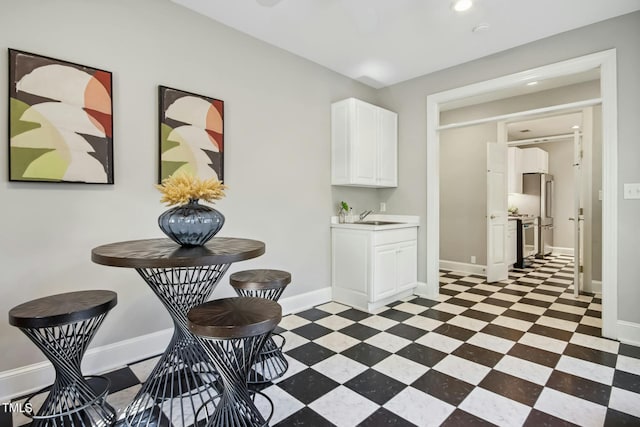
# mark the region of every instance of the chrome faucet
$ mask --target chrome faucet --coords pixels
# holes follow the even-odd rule
[[[374,211],[370,210],[367,210],[359,214],[359,220],[361,221],[363,220]]]

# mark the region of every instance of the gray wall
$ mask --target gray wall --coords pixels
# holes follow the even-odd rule
[[[618,256],[618,284],[619,318],[626,321],[640,323],[640,313],[635,306],[640,299],[640,288],[637,283],[640,272],[636,249],[640,240],[640,228],[637,223],[640,216],[640,203],[636,200],[622,200],[622,184],[626,182],[640,182],[640,170],[637,166],[640,155],[640,145],[637,141],[640,134],[640,80],[637,73],[640,68],[640,50],[637,45],[640,38],[640,11],[620,17],[571,31],[405,82],[380,90],[379,95],[386,107],[399,113],[400,121],[400,181],[404,184],[396,190],[381,190],[381,197],[389,201],[399,211],[408,214],[420,215],[424,220],[428,201],[426,197],[426,99],[427,95],[596,52],[613,48],[617,49],[618,117],[618,179],[620,184],[617,194],[610,196],[616,198],[619,207]],[[419,280],[426,281],[426,231],[422,227],[419,238]]]
[[[284,297],[330,286],[330,236],[328,222],[343,191],[330,188],[330,103],[351,96],[375,102],[375,90],[207,19],[168,1],[142,0],[58,0],[54,2],[34,0],[1,0],[0,9],[0,100],[7,100],[7,48],[19,49],[113,71],[115,186],[63,184],[8,183],[6,149],[0,150],[0,192],[3,206],[0,223],[2,276],[0,283],[0,312],[4,315],[16,304],[41,296],[81,289],[112,289],[118,293],[120,303],[107,318],[93,345],[105,345],[167,328],[171,325],[168,315],[134,270],[97,266],[90,261],[90,251],[95,246],[116,241],[163,236],[157,226],[157,216],[165,210],[154,187],[157,177],[157,87],[161,84],[225,100],[225,182],[229,185],[228,196],[216,205],[228,219],[220,235],[253,238],[266,242],[266,255],[234,265],[231,270],[262,267],[281,268],[292,272],[293,280]],[[37,362],[44,359],[24,335],[4,321],[0,323],[3,355],[0,359],[0,372]],[[0,102],[0,135],[7,136],[7,101]],[[225,278],[213,296],[230,296],[232,292]],[[363,194],[357,203],[364,205],[375,198],[375,191]]]
[[[476,264],[486,265],[487,240],[486,231],[486,209],[487,181],[486,164],[487,142],[497,140],[497,123],[487,123],[482,125],[446,130],[441,133],[440,168],[440,260],[471,263],[471,256],[476,256]]]

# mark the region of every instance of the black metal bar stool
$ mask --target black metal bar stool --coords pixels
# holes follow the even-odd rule
[[[281,270],[257,269],[235,272],[230,277],[230,283],[239,296],[248,296],[265,298],[277,302],[286,287],[291,281],[291,273]],[[272,333],[257,358],[248,376],[248,383],[259,383],[271,381],[284,375],[288,368],[288,363],[282,352],[286,339],[280,334]]]
[[[216,404],[213,412],[208,418],[207,427],[216,426],[237,426],[241,427],[266,426],[273,413],[273,404],[267,396],[259,392],[249,391],[247,387],[247,375],[262,347],[272,331],[281,320],[282,312],[280,305],[273,301],[261,298],[249,297],[239,297],[214,300],[200,305],[191,309],[188,314],[188,323],[190,331],[200,338],[204,348],[219,373],[223,391],[214,402],[206,402],[200,409],[207,409],[208,403]],[[265,418],[254,404],[255,394],[261,394],[271,404],[271,414]]]
[[[25,404],[38,394],[48,391],[48,396],[36,414],[30,413],[25,414],[33,419],[33,426],[54,426],[91,427],[112,425],[116,419],[116,411],[105,401],[110,383],[107,378],[99,376],[83,376],[81,369],[82,358],[90,342],[107,314],[117,303],[117,296],[115,292],[103,290],[92,290],[66,293],[49,296],[24,303],[15,307],[9,311],[9,323],[23,331],[46,356],[54,367],[56,375],[54,384],[31,395]]]

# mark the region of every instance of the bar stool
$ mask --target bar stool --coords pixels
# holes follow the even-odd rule
[[[25,414],[34,420],[32,426],[79,426],[83,427],[112,425],[116,418],[116,410],[105,401],[109,388],[110,382],[107,378],[99,376],[83,376],[81,369],[82,358],[90,342],[107,314],[117,303],[117,296],[115,292],[104,290],[93,290],[66,293],[49,296],[24,303],[9,310],[9,323],[17,327],[30,338],[51,362],[55,370],[56,376],[53,384],[29,396],[25,403],[25,407],[35,395],[50,391],[43,404],[35,415],[31,412]]]
[[[230,283],[239,296],[249,296],[265,298],[277,302],[286,287],[291,281],[291,274],[285,271],[266,269],[258,269],[235,272],[230,277]],[[280,334],[272,333],[264,346],[248,376],[248,383],[259,383],[271,381],[284,375],[288,368],[288,363],[282,352],[286,339]],[[280,343],[276,344],[274,336]]]
[[[247,387],[247,374],[269,335],[281,320],[282,312],[280,305],[276,302],[261,298],[249,297],[237,297],[210,301],[193,308],[188,313],[188,324],[190,331],[200,338],[204,348],[219,373],[222,390],[212,414],[208,418],[207,427],[216,426],[267,426],[273,412],[273,404],[267,396],[257,391],[249,391]],[[254,402],[255,394],[260,394],[271,404],[271,414],[265,418],[259,411]],[[207,406],[209,402],[205,402],[198,412]],[[198,420],[198,413],[194,419]]]

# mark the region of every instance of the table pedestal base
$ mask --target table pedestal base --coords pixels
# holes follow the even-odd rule
[[[165,306],[174,321],[174,333],[169,345],[131,404],[124,410],[122,425],[134,427],[148,427],[165,424],[167,419],[175,426],[184,426],[194,424],[195,414],[204,402],[214,399],[218,392],[216,386],[218,374],[201,344],[187,328],[187,314],[190,309],[208,300],[215,287],[228,268],[229,264],[207,266],[166,268],[142,268],[136,269]]]

